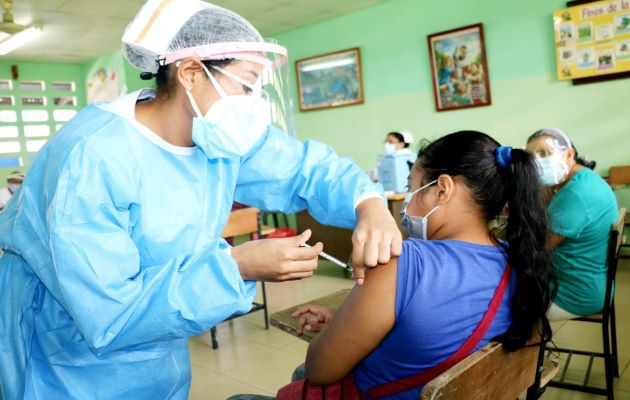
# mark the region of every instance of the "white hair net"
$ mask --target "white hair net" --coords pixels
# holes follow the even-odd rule
[[[156,73],[159,67],[159,59],[163,54],[199,46],[218,43],[237,42],[263,42],[262,36],[247,20],[232,11],[198,0],[149,0],[127,28],[123,37],[123,53],[131,65],[144,72]]]

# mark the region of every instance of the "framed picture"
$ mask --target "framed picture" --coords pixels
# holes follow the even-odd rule
[[[482,24],[477,24],[434,34],[428,36],[428,40],[436,108],[438,112],[459,109],[491,105],[491,96],[483,30]]]
[[[364,103],[360,48],[353,48],[307,58],[296,61],[296,70],[299,104],[300,111],[309,111]]]

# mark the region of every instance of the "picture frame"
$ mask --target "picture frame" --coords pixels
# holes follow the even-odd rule
[[[361,63],[361,49],[357,47],[319,55],[298,60],[295,62],[299,105],[299,109],[303,112],[355,105],[364,103],[364,96]]]
[[[490,81],[486,53],[483,25],[479,23],[429,35],[428,42],[435,103],[437,112],[486,106],[491,106],[491,98]]]

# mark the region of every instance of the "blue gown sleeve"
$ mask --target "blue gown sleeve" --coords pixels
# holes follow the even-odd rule
[[[131,237],[137,218],[147,218],[146,214],[135,212],[141,206],[133,200],[137,197],[136,184],[113,164],[101,162],[97,154],[74,151],[60,172],[49,208],[49,247],[51,251],[52,267],[38,271],[39,277],[72,318],[89,347],[97,354],[120,350],[147,343],[197,335],[234,314],[246,312],[250,309],[255,292],[255,282],[246,282],[242,280],[235,260],[229,255],[227,243],[222,239],[213,240],[204,248],[192,254],[183,254],[160,265],[143,265],[139,251]]]
[[[243,160],[240,168],[235,195],[235,201],[269,211],[279,211],[291,213],[307,209],[309,213],[321,223],[346,228],[352,228],[356,225],[355,205],[367,193],[375,193],[384,198],[381,186],[372,182],[366,173],[356,166],[350,159],[338,157],[330,147],[315,141],[300,142],[281,131],[271,127],[263,138]]]

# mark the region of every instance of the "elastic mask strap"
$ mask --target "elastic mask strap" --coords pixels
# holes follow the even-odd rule
[[[403,212],[407,212],[406,211],[411,200],[415,194],[432,185],[436,183],[438,181],[436,180],[433,181],[423,186],[412,192],[410,198],[409,203],[406,204],[404,209]],[[433,212],[433,211],[434,210],[430,211]]]
[[[441,206],[438,205],[434,207],[424,218],[427,218],[435,211]]]
[[[222,98],[227,97],[226,93],[225,92],[219,83],[216,79],[210,72],[202,62],[201,64],[208,77],[215,88],[219,94]],[[217,68],[215,67],[213,66],[213,68]]]
[[[254,94],[259,94],[261,92],[260,77],[259,79],[255,85],[253,85],[249,82],[230,72],[222,68],[217,66],[211,65],[212,68],[218,71],[232,79],[251,89],[252,90]]]
[[[188,97],[192,107],[196,114],[198,118],[203,118],[203,116],[199,108],[190,91],[189,90],[185,90],[186,93]]]

